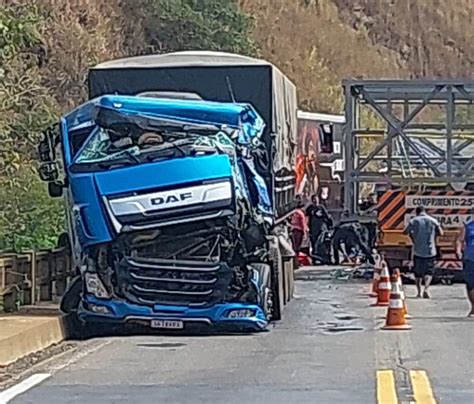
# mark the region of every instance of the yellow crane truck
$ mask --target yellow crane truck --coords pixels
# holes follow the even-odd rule
[[[426,207],[427,212],[439,220],[444,230],[444,235],[437,240],[438,254],[436,265],[437,275],[451,277],[460,275],[461,263],[455,255],[455,241],[462,224],[469,219],[474,200],[474,81],[454,80],[345,80],[343,84],[345,100],[344,157],[344,209],[362,218],[359,206],[364,193],[376,191],[377,199],[372,220],[377,224],[377,249],[384,254],[391,268],[398,267],[409,271],[411,267],[412,251],[411,239],[402,232],[418,206]]]
[[[438,274],[449,277],[453,275],[453,271],[458,271],[462,269],[462,264],[458,259],[455,252],[455,243],[461,226],[470,216],[470,212],[474,204],[474,193],[462,191],[433,190],[424,192],[397,189],[385,191],[378,196],[377,215],[379,230],[377,244],[380,251],[396,265],[406,269],[411,267],[411,248],[412,244],[410,238],[403,232],[409,220],[414,216],[416,207],[423,206],[429,214],[437,219],[443,227],[444,235],[438,238],[437,242],[438,250],[438,255],[436,263]]]

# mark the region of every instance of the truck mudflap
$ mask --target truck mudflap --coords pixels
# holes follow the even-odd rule
[[[263,330],[267,327],[268,323],[266,316],[262,308],[256,304],[238,303],[220,303],[208,307],[192,308],[184,306],[156,305],[152,307],[134,304],[118,299],[99,299],[94,296],[86,294],[81,301],[78,312],[78,316],[81,321],[87,323],[105,323],[118,325],[139,324],[158,330],[185,330],[195,325],[207,326],[232,329],[240,328],[249,329],[256,331]]]

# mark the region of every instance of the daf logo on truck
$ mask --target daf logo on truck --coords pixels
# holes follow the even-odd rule
[[[165,206],[174,204],[178,202],[184,202],[188,200],[193,199],[193,193],[191,192],[183,192],[181,193],[175,193],[157,197],[151,199],[150,201],[151,205],[156,206]]]

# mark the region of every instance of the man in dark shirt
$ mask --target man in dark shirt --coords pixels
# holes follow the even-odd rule
[[[306,214],[308,221],[310,238],[312,249],[312,255],[321,261],[327,261],[328,259],[324,246],[326,236],[333,225],[332,219],[324,206],[319,203],[319,199],[317,195],[313,195],[311,205],[307,207]]]
[[[434,218],[428,215],[423,206],[416,207],[416,216],[411,219],[404,231],[411,238],[413,245],[413,251],[414,271],[416,279],[417,293],[417,297],[422,297],[421,290],[422,281],[424,278],[425,286],[423,294],[423,298],[430,298],[428,291],[434,271],[435,259],[437,254],[436,245],[436,236],[443,235],[443,231],[439,222]]]

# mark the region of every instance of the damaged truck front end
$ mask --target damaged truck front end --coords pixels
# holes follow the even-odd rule
[[[85,289],[78,314],[85,320],[116,320],[143,324],[161,328],[183,328],[185,324],[200,323],[215,325],[238,324],[250,327],[265,328],[270,313],[262,299],[271,297],[264,289],[268,286],[263,278],[269,276],[268,269],[263,265],[242,263],[234,258],[231,243],[227,243],[224,233],[210,223],[198,229],[191,229],[189,225],[182,225],[172,231],[139,232],[123,236],[117,243],[91,248],[87,266],[82,273]],[[166,249],[167,245],[173,245],[173,249]],[[228,250],[228,258],[223,250]],[[191,240],[195,236],[199,241]]]
[[[195,323],[214,326],[239,327],[257,330],[264,329],[273,315],[272,279],[269,252],[269,242],[274,224],[269,194],[264,181],[255,168],[264,146],[260,139],[264,129],[264,122],[251,105],[115,96],[104,96],[88,102],[63,118],[61,124],[61,135],[67,181],[66,198],[72,256],[79,276],[63,298],[63,310],[75,313],[82,322],[140,323],[154,328],[183,329]]]

